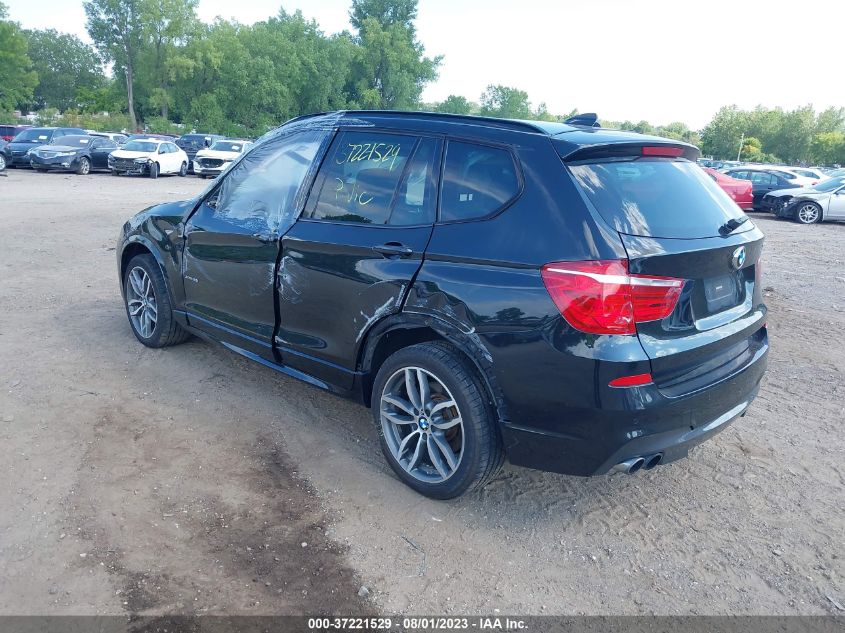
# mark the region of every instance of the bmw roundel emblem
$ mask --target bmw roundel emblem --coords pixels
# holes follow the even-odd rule
[[[742,268],[746,260],[746,250],[744,246],[741,246],[734,250],[732,255],[731,262],[733,267],[738,270]]]

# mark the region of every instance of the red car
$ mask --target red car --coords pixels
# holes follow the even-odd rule
[[[737,179],[707,167],[701,167],[736,203],[742,210],[746,211],[753,210],[753,186],[751,181]]]
[[[26,125],[12,125],[0,124],[0,139],[7,141],[11,141],[19,132],[32,126]]]

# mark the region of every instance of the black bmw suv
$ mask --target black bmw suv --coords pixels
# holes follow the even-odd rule
[[[452,498],[492,478],[506,457],[515,464],[575,475],[632,472],[673,461],[744,414],[759,388],[767,360],[766,310],[760,291],[760,257],[764,235],[696,164],[697,148],[671,140],[597,128],[592,117],[578,117],[568,124],[512,121],[453,115],[387,112],[342,112],[301,117],[268,134],[194,200],[155,205],[125,223],[117,249],[120,281],[130,325],[138,340],[151,348],[173,345],[196,333],[274,369],[371,406],[385,457],[400,479],[422,494],[437,498]]]

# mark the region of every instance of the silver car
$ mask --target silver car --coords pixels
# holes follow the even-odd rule
[[[812,224],[823,221],[845,221],[845,177],[830,178],[811,187],[792,189],[784,189],[773,191],[765,195],[762,202],[763,210],[771,211],[778,217],[790,218],[802,224]]]

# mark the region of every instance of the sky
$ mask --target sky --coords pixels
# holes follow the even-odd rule
[[[806,9],[790,0],[419,0],[417,33],[429,56],[444,55],[438,80],[425,89],[423,101],[434,102],[456,93],[476,102],[488,84],[502,84],[526,91],[534,107],[544,101],[551,113],[565,113],[575,108],[582,112],[596,112],[605,120],[646,120],[658,126],[679,120],[697,129],[705,125],[722,105],[735,104],[746,110],[759,105],[789,109],[810,103],[817,109],[845,106],[845,91],[842,87],[842,27],[845,10],[841,0],[818,0]],[[281,5],[289,12],[300,9],[306,17],[315,19],[326,34],[351,28],[348,21],[349,0],[199,0],[199,18],[209,22],[218,16],[249,24],[277,14]],[[51,28],[72,33],[89,42],[81,0],[5,0],[11,18],[26,28]]]

